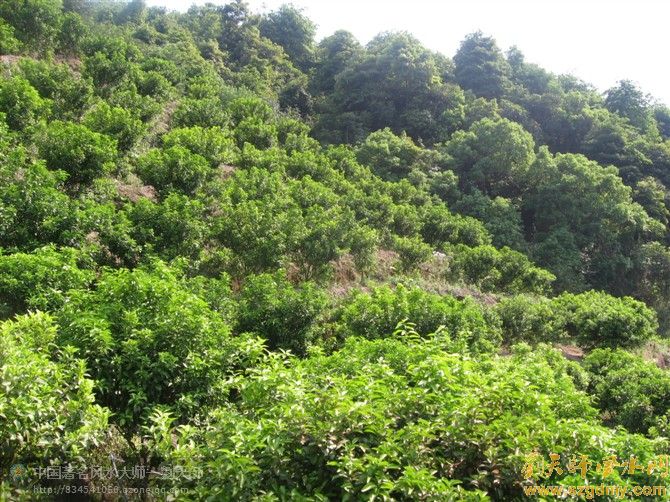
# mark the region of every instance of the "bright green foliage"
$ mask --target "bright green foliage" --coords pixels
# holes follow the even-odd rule
[[[459,49],[454,57],[455,75],[458,84],[465,89],[472,90],[476,95],[488,98],[500,97],[508,85],[508,77],[510,69],[495,41],[490,37],[484,36],[480,31],[467,36],[463,41]]]
[[[335,88],[324,105],[323,113],[316,127],[317,136],[331,143],[346,142],[352,143],[361,140],[371,132],[390,127],[396,134],[406,130],[412,137],[431,144],[444,138],[454,126],[454,120],[462,106],[453,88],[444,84],[443,79],[451,70],[451,63],[443,56],[431,52],[420,44],[418,40],[406,33],[382,33],[372,40],[360,57],[354,57],[344,69],[333,78],[333,73],[339,69],[344,54],[357,54],[356,46],[341,35],[331,41],[325,42],[331,61],[326,62],[325,75],[321,74],[319,84],[325,85],[324,92],[332,83],[334,78]]]
[[[208,233],[207,227],[203,221],[205,209],[201,202],[176,193],[170,193],[162,202],[156,203],[144,198],[127,207],[128,215],[133,225],[133,235],[138,243],[148,247],[166,259],[170,259],[180,256],[195,258],[199,255]]]
[[[91,101],[93,93],[92,82],[77,75],[65,64],[55,64],[39,60],[23,58],[19,63],[22,74],[39,93],[42,98],[50,99],[53,117],[62,120],[77,120]]]
[[[614,87],[608,90],[606,94],[605,105],[607,109],[620,115],[628,119],[631,124],[643,132],[647,132],[652,125],[652,118],[650,106],[650,97],[645,95],[634,83],[628,80],[622,80]]]
[[[291,350],[294,354],[305,355],[308,342],[309,329],[326,305],[326,295],[312,283],[304,282],[297,287],[288,282],[283,270],[273,274],[264,274],[247,277],[240,295],[239,315],[236,329],[240,332],[253,332],[266,339],[271,349]]]
[[[40,119],[45,117],[49,108],[49,102],[41,98],[38,92],[25,78],[19,76],[15,76],[10,78],[0,78],[0,111],[6,114],[6,122],[12,130],[23,130],[27,127],[33,125]]]
[[[477,285],[483,291],[498,291],[510,293],[519,293],[523,292],[540,294],[548,292],[555,276],[549,272],[534,265],[525,255],[506,247],[499,250],[490,245],[473,247],[461,245],[446,249],[452,256],[449,266],[448,277]]]
[[[407,176],[413,168],[421,167],[422,161],[427,160],[428,152],[421,149],[405,134],[397,137],[389,128],[371,133],[357,150],[357,158],[360,163],[369,167],[383,179],[397,181]]]
[[[626,291],[623,282],[632,265],[631,257],[645,237],[662,231],[661,224],[649,217],[640,205],[633,202],[631,189],[623,184],[614,167],[605,168],[579,155],[566,154],[553,156],[543,149],[530,170],[528,184],[529,192],[522,202],[522,210],[531,242],[537,242],[537,247],[531,252],[538,262],[556,274],[558,287],[579,283],[580,277],[592,286],[606,288],[615,292]]]
[[[90,465],[90,452],[103,441],[109,413],[94,403],[94,382],[86,377],[87,370],[83,361],[76,358],[72,350],[58,348],[55,343],[57,337],[56,328],[49,315],[38,313],[17,318],[0,324],[0,386],[3,390],[0,394],[0,468],[4,473],[12,465],[18,463],[33,467],[43,467],[55,459],[61,464]]]
[[[594,462],[602,462],[614,450],[621,459],[634,453],[643,464],[654,455],[654,444],[645,438],[601,426],[585,394],[575,389],[572,378],[567,374],[568,363],[555,351],[546,348],[536,354],[522,347],[512,357],[454,354],[454,346],[442,333],[427,341],[413,339],[364,341],[350,338],[342,350],[328,357],[317,353],[301,361],[271,357],[265,365],[239,381],[239,401],[212,414],[208,428],[171,430],[168,423],[156,416],[156,437],[168,461],[204,468],[204,477],[189,484],[194,498],[206,496],[246,500],[270,491],[278,497],[365,500],[486,500],[480,490],[499,500],[522,499],[520,481],[526,456],[535,450],[544,459],[551,452],[586,455]],[[615,472],[603,482],[653,484],[659,477],[649,476],[644,469],[631,476]],[[592,467],[588,478],[598,485],[603,478]],[[561,478],[568,483],[583,484],[581,476]]]
[[[139,269],[133,270],[105,271],[98,280],[95,290],[71,290],[66,303],[57,315],[60,330],[57,341],[61,345],[74,345],[78,350],[78,355],[86,360],[92,377],[97,381],[96,392],[99,402],[114,412],[114,421],[128,430],[135,429],[154,406],[161,405],[170,406],[179,413],[193,412],[199,408],[225,400],[226,394],[220,383],[225,374],[235,368],[245,367],[261,349],[250,339],[231,337],[229,328],[217,314],[209,308],[206,302],[185,289],[174,274],[165,266],[158,264],[154,270]]]
[[[616,298],[601,292],[590,291],[578,295],[565,293],[556,298],[552,303],[563,329],[572,338],[578,341],[583,347],[632,347],[642,344],[654,335],[658,327],[655,313],[641,302],[629,297]]]
[[[36,139],[40,156],[46,161],[47,167],[53,170],[62,170],[68,173],[68,182],[73,184],[77,183],[88,184],[95,178],[103,176],[113,171],[116,154],[116,141],[108,136],[92,131],[85,126],[69,122],[54,121],[47,125],[45,129],[39,133]]]
[[[165,149],[153,149],[138,160],[137,171],[144,182],[153,186],[161,193],[166,195],[172,191],[177,191],[192,195],[203,184],[210,174],[211,168],[205,158],[181,146],[173,146]]]
[[[417,237],[398,237],[396,236],[393,241],[392,249],[398,253],[400,260],[400,265],[403,271],[410,271],[416,269],[422,263],[428,260],[432,253],[432,248]]]
[[[495,306],[495,311],[501,321],[504,342],[508,345],[521,342],[530,344],[547,343],[553,340],[550,333],[551,329],[550,324],[554,316],[553,302],[547,298],[528,295],[517,295],[501,299]]]
[[[665,186],[655,178],[651,177],[646,177],[635,184],[633,196],[633,200],[642,206],[647,214],[651,217],[655,219],[666,227],[670,219],[670,212],[665,202],[666,190]]]
[[[114,106],[109,106],[106,102],[102,101],[89,111],[84,118],[83,123],[94,131],[105,134],[117,140],[119,150],[126,151],[130,149],[141,136],[145,130],[141,120],[135,117],[129,110]]]
[[[87,40],[84,48],[86,56],[84,60],[83,75],[92,79],[98,92],[108,92],[115,86],[120,84],[135,68],[133,61],[139,57],[140,53],[137,47],[120,37],[116,36],[106,36],[102,34],[98,34]]]
[[[437,247],[441,247],[446,244],[464,244],[470,246],[476,246],[491,243],[491,238],[484,226],[480,221],[470,217],[451,213],[445,206],[437,205],[432,205],[427,207],[421,217],[422,221],[421,235],[425,241]]]
[[[482,222],[492,237],[492,244],[497,247],[507,246],[522,252],[526,246],[523,233],[523,225],[519,209],[514,204],[511,200],[502,197],[488,198],[476,189],[473,193],[464,195],[453,207],[453,211],[471,216]]]
[[[259,26],[260,34],[282,47],[294,64],[304,71],[307,71],[313,62],[314,44],[314,37],[316,33],[316,25],[298,9],[292,5],[285,4],[275,11],[270,13],[263,18]]]
[[[338,30],[332,35],[323,39],[319,44],[317,50],[318,57],[316,64],[315,72],[312,78],[312,83],[318,92],[325,93],[331,93],[335,88],[337,75],[341,73],[350,63],[356,62],[362,51],[362,46],[351,33],[343,30]]]
[[[9,54],[13,54],[17,52],[22,44],[14,37],[14,28],[3,19],[0,19],[0,55]]]
[[[623,350],[599,349],[589,354],[584,361],[584,367],[589,373],[589,392],[595,396],[595,403],[602,411],[605,423],[612,426],[622,425],[632,432],[645,433],[657,422],[657,417],[663,417],[670,409],[670,376],[654,364]]]
[[[662,334],[666,335],[670,326],[670,249],[660,243],[656,242],[641,246],[636,257],[636,264],[633,272],[636,280],[636,296],[657,311]]]
[[[3,318],[11,314],[23,312],[28,308],[35,308],[46,309],[57,307],[62,303],[65,293],[72,288],[84,288],[93,278],[93,272],[79,268],[77,263],[78,255],[74,249],[68,248],[57,249],[51,245],[36,250],[31,253],[17,253],[0,256],[0,314]]]
[[[255,15],[243,1],[195,6],[184,13],[146,6],[144,1],[39,0],[0,0],[0,317],[41,309],[56,319],[58,331],[44,312],[0,326],[0,461],[39,466],[67,464],[126,465],[202,467],[204,478],[150,479],[148,486],[193,489],[177,498],[223,500],[522,500],[522,465],[530,452],[588,455],[595,463],[610,455],[648,457],[667,450],[670,425],[665,372],[621,352],[592,352],[583,368],[541,343],[632,349],[648,355],[670,329],[670,197],[670,111],[626,80],[604,94],[573,76],[553,74],[527,61],[514,46],[503,56],[493,40],[478,32],[466,37],[452,62],[406,33],[382,33],[365,46],[342,30],[314,45],[314,24],[295,6]],[[588,484],[668,484],[644,473],[607,478],[592,472]],[[0,483],[0,499],[30,500],[33,492],[18,493],[11,480]],[[577,474],[535,483],[585,484]],[[107,486],[146,487],[144,483],[121,479]],[[106,426],[105,442],[90,450]],[[619,424],[654,438],[628,434]]]
[[[59,51],[65,54],[76,55],[80,53],[82,43],[90,33],[90,28],[79,14],[72,12],[67,12],[63,15],[61,24],[60,31],[57,41],[57,46]]]
[[[49,47],[58,32],[63,0],[5,0],[0,5],[0,17],[13,26],[15,35],[19,40],[37,50],[43,51]]]
[[[534,144],[532,136],[516,123],[503,119],[496,121],[489,119],[484,119],[473,124],[467,132],[458,131],[446,145],[446,151],[452,158],[450,165],[459,176],[464,187],[469,188],[477,188],[488,195],[519,195],[519,182],[525,175],[534,159]]]
[[[0,245],[7,248],[28,250],[51,242],[65,244],[72,234],[75,224],[74,203],[61,189],[66,175],[62,172],[52,172],[46,169],[43,163],[30,163],[22,150],[11,150],[6,153],[7,158],[0,160],[0,236]]]
[[[505,339],[509,341],[575,343],[586,348],[609,347],[618,347],[629,348],[641,345],[655,335],[658,326],[655,313],[641,302],[629,297],[617,298],[601,292],[590,291],[580,294],[564,293],[550,300],[540,298],[516,297],[505,299],[495,308],[502,320]]]
[[[219,127],[205,128],[198,126],[193,127],[173,129],[163,137],[163,143],[164,147],[169,148],[173,146],[179,146],[187,148],[192,152],[203,157],[209,162],[212,167],[217,167],[222,164],[232,164],[237,158],[237,149],[229,131]]]
[[[499,341],[499,329],[494,321],[488,320],[483,310],[471,300],[457,300],[450,296],[441,296],[425,292],[418,288],[408,288],[400,285],[393,289],[382,287],[374,288],[371,293],[354,292],[333,315],[335,333],[339,339],[356,336],[372,339],[391,337],[400,322],[408,321],[421,334],[426,335],[435,331],[442,325],[452,339],[466,342],[470,345],[479,349],[490,349],[496,346]]]

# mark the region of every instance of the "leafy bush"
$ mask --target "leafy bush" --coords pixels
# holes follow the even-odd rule
[[[155,440],[166,461],[204,469],[204,476],[195,482],[180,481],[180,487],[189,487],[193,498],[206,497],[244,499],[270,493],[278,497],[365,500],[486,500],[481,491],[498,500],[523,499],[520,481],[526,456],[535,451],[544,458],[556,450],[567,456],[582,454],[601,464],[613,451],[622,459],[634,453],[643,466],[655,453],[653,441],[600,425],[586,395],[576,389],[567,371],[567,362],[555,351],[532,352],[522,347],[511,357],[461,354],[442,334],[427,340],[348,340],[342,350],[328,356],[317,353],[301,361],[271,355],[265,364],[239,381],[239,399],[235,406],[219,409],[210,416],[207,427],[171,429],[167,420],[157,420],[154,428]],[[643,470],[623,477],[616,469],[604,482],[652,484],[660,478]],[[588,479],[598,485],[604,478],[592,467]],[[564,483],[584,484],[581,476],[566,477]]]
[[[354,292],[333,314],[336,335],[341,339],[353,336],[375,339],[392,335],[399,323],[406,320],[410,322],[421,335],[435,332],[440,326],[444,326],[451,337],[456,340],[466,341],[470,345],[479,349],[489,349],[497,345],[500,339],[500,331],[494,320],[488,318],[483,309],[470,300],[458,300],[450,296],[441,296],[425,292],[418,288],[408,288],[400,285],[394,289],[387,287],[374,288],[370,293]]]
[[[165,265],[157,264],[155,269],[105,271],[97,281],[95,290],[71,290],[67,301],[57,315],[60,328],[58,344],[76,346],[79,355],[87,361],[91,375],[98,383],[96,391],[99,402],[114,411],[114,421],[128,430],[134,430],[156,405],[170,406],[178,413],[194,413],[197,409],[226,400],[225,388],[221,388],[221,380],[228,371],[245,366],[261,350],[259,345],[246,338],[231,338],[229,329],[220,316],[209,308],[206,302],[185,289],[174,274]]]
[[[63,170],[69,174],[68,181],[72,183],[90,183],[93,179],[107,174],[113,170],[116,156],[116,141],[109,137],[92,131],[85,126],[69,122],[53,121],[36,137],[40,156],[45,159],[48,167],[54,170]]]
[[[419,265],[429,259],[432,253],[432,248],[417,237],[402,237],[394,236],[392,249],[397,252],[400,258],[400,264],[403,271],[410,271],[417,268]]]
[[[212,167],[217,167],[221,164],[231,164],[237,159],[237,153],[234,141],[229,131],[218,127],[205,128],[198,126],[173,129],[163,137],[163,143],[164,147],[169,148],[173,146],[180,146],[189,149],[190,151],[203,157],[209,162]]]
[[[27,127],[33,125],[46,116],[49,110],[49,102],[41,98],[38,92],[25,78],[19,76],[15,76],[10,78],[0,78],[0,112],[6,113],[6,121],[10,128],[14,130],[23,130]]]
[[[312,283],[304,282],[296,287],[289,283],[283,271],[273,274],[264,274],[247,277],[239,299],[237,331],[251,331],[266,339],[270,348],[290,350],[299,355],[305,355],[309,339],[310,328],[326,305],[326,295]]]
[[[125,207],[132,224],[132,233],[135,239],[144,246],[159,254],[166,259],[170,259],[180,256],[196,258],[201,250],[208,234],[208,229],[204,219],[205,207],[199,200],[191,199],[184,195],[172,193],[159,203],[155,203],[145,198],[140,199],[136,203]]]
[[[617,298],[602,292],[589,291],[581,294],[564,293],[550,300],[520,296],[504,299],[497,305],[496,310],[502,319],[504,336],[507,341],[544,342],[560,342],[575,343],[585,348],[612,347],[630,348],[641,345],[655,335],[658,326],[655,313],[641,302],[628,297]]]
[[[87,112],[83,120],[84,124],[94,131],[105,134],[117,140],[120,151],[124,152],[129,150],[142,135],[144,132],[145,128],[141,120],[135,117],[129,110],[116,106],[111,106],[103,100],[93,108]]]
[[[40,60],[35,60],[23,57],[19,62],[19,66],[23,75],[38,92],[42,98],[48,98],[52,103],[53,117],[62,120],[78,120],[84,111],[89,105],[93,95],[92,81],[77,76],[66,64],[56,64]]]
[[[388,180],[398,180],[407,175],[414,168],[426,162],[430,152],[421,149],[405,134],[397,137],[389,128],[371,133],[357,151],[357,158],[360,163],[368,166],[381,177]]]
[[[83,466],[91,452],[104,438],[109,413],[94,403],[94,383],[86,377],[87,370],[83,361],[76,358],[73,350],[55,347],[56,327],[48,315],[40,313],[17,317],[15,321],[6,321],[0,325],[0,386],[3,390],[0,394],[0,468],[4,473],[13,464],[19,463],[32,467],[44,467],[56,458],[61,465],[73,464]]]
[[[500,316],[504,342],[509,345],[520,342],[532,344],[554,341],[551,332],[551,324],[554,317],[551,300],[543,297],[536,297],[528,295],[517,295],[501,299],[495,306],[495,312]]]
[[[47,246],[28,253],[16,253],[8,255],[0,255],[0,309],[0,313],[12,314],[22,312],[29,308],[49,309],[59,306],[62,302],[66,291],[72,288],[83,288],[93,279],[94,272],[80,269],[77,262],[79,257],[78,252],[71,248],[58,249],[53,246]]]
[[[654,364],[621,349],[596,349],[584,359],[584,367],[588,372],[590,382],[588,388],[589,393],[594,396],[596,405],[601,409],[605,423],[611,426],[621,425],[632,432],[647,433],[650,427],[656,424],[658,418],[666,414],[670,408],[670,375],[665,371],[660,369]]]
[[[641,302],[629,297],[617,298],[602,292],[591,291],[577,295],[568,293],[562,294],[552,301],[552,306],[558,319],[557,325],[553,329],[560,329],[571,338],[578,341],[580,345],[587,348],[604,347],[633,347],[643,343],[655,335],[658,325],[655,312],[647,307]]]
[[[144,182],[153,186],[162,194],[166,195],[172,191],[177,191],[192,195],[205,181],[211,172],[209,164],[205,158],[181,146],[173,146],[166,149],[153,149],[137,160],[137,171]]]
[[[6,159],[0,158],[0,226],[0,245],[7,248],[29,250],[48,243],[67,244],[72,235],[76,222],[75,204],[62,190],[62,185],[66,176],[64,172],[52,172],[46,169],[43,163],[30,163],[24,151],[20,150],[5,150]]]
[[[483,291],[497,291],[511,293],[536,293],[540,294],[548,292],[555,277],[549,272],[536,266],[524,255],[506,247],[499,250],[490,245],[473,247],[459,245],[446,250],[452,257],[447,275],[451,280],[459,280],[476,285]]]
[[[451,213],[445,206],[435,204],[427,207],[423,212],[421,234],[425,241],[435,246],[442,246],[446,244],[463,244],[469,246],[477,246],[491,244],[491,238],[484,226],[481,222],[471,217]]]
[[[14,36],[14,28],[3,19],[0,19],[0,54],[12,54],[17,52],[21,46],[21,44]]]

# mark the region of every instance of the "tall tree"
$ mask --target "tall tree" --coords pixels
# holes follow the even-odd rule
[[[262,18],[259,26],[261,35],[271,40],[283,48],[293,63],[302,70],[306,71],[313,65],[315,48],[314,38],[316,33],[316,25],[302,13],[302,10],[287,4],[281,6],[278,10],[267,15]]]
[[[511,72],[510,65],[504,58],[494,39],[486,36],[481,32],[475,32],[464,39],[454,58],[456,80],[461,87],[472,90],[476,95],[488,98],[496,98],[502,96],[509,84],[509,76]]]

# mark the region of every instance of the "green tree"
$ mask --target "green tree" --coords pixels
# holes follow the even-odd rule
[[[68,173],[68,183],[89,183],[95,178],[103,176],[113,170],[117,153],[115,140],[107,136],[92,131],[85,126],[69,122],[54,121],[48,124],[44,130],[38,134],[36,140],[40,156],[45,159],[48,168],[55,170],[62,170]]]
[[[260,351],[260,347],[249,340],[231,338],[229,329],[220,316],[209,308],[206,302],[185,289],[172,271],[160,263],[152,269],[104,271],[96,283],[95,290],[70,290],[67,301],[57,315],[60,328],[57,339],[59,345],[72,345],[78,349],[78,355],[86,360],[92,377],[98,382],[96,389],[98,401],[114,411],[114,421],[128,431],[134,431],[157,405],[167,405],[178,414],[192,413],[200,408],[226,399],[222,388],[216,389],[224,375],[236,367],[241,368]]]
[[[335,90],[337,76],[350,64],[354,64],[363,53],[363,48],[356,38],[349,32],[342,30],[338,30],[332,35],[323,39],[319,44],[317,50],[317,61],[311,83],[316,93],[328,95]]]
[[[304,282],[297,286],[292,285],[287,279],[284,270],[271,274],[264,274],[247,277],[240,295],[236,331],[241,332],[253,332],[266,339],[270,348],[289,350],[298,355],[304,356],[310,340],[310,329],[326,305],[327,301],[325,294],[312,283]]]
[[[84,288],[93,278],[94,272],[78,268],[79,253],[71,248],[58,249],[53,246],[47,246],[28,253],[15,253],[7,255],[0,255],[0,295],[3,299],[0,303],[0,309],[6,318],[15,313],[23,313],[28,308],[39,308],[45,310],[57,307],[62,303],[66,291],[72,288]]]
[[[7,23],[4,19],[0,19],[0,55],[11,54],[17,53],[21,46],[21,43],[15,38],[14,33],[15,31],[13,26]]]
[[[650,104],[650,97],[646,95],[630,80],[623,80],[618,82],[616,86],[606,91],[605,105],[607,109],[624,117],[635,127],[644,132],[648,132],[652,126],[653,122]]]
[[[62,0],[8,0],[0,3],[0,17],[13,26],[15,35],[19,40],[35,49],[43,51],[51,45],[58,31],[62,12]]]
[[[284,4],[279,9],[264,16],[259,24],[260,34],[282,47],[294,64],[303,71],[308,71],[314,61],[314,39],[316,32],[316,25],[303,14],[301,10],[290,4]]]
[[[201,187],[212,171],[207,160],[203,157],[181,146],[174,146],[164,149],[153,149],[137,160],[137,171],[144,182],[153,186],[162,194],[166,195],[173,190],[188,194],[192,194]]]
[[[456,81],[462,88],[471,90],[478,96],[489,98],[499,98],[505,93],[509,83],[510,68],[508,63],[504,58],[494,39],[486,36],[481,32],[476,32],[467,36],[462,42],[454,58],[455,72]]]
[[[23,130],[29,126],[33,125],[39,120],[45,117],[49,110],[49,102],[41,98],[37,90],[24,78],[19,76],[15,76],[10,78],[0,78],[0,112],[5,113],[5,119],[10,128],[14,130]]]
[[[144,133],[145,127],[140,119],[136,118],[130,111],[116,106],[111,106],[103,100],[87,112],[82,122],[92,130],[101,133],[108,135],[116,140],[120,151],[124,152],[129,150]]]
[[[418,147],[405,133],[397,137],[389,128],[371,133],[357,150],[357,158],[360,163],[368,166],[381,177],[388,180],[397,181],[407,176],[413,168],[419,167],[422,162],[428,159],[429,153]]]
[[[533,137],[519,125],[506,119],[495,120],[483,119],[471,125],[468,131],[457,131],[446,145],[445,150],[451,158],[447,164],[458,174],[464,189],[475,188],[490,196],[519,196],[524,188],[521,183],[535,158]]]
[[[66,465],[75,462],[83,468],[95,466],[93,452],[105,437],[109,412],[96,404],[93,392],[94,382],[88,378],[86,366],[82,360],[77,358],[71,348],[58,347],[56,327],[48,314],[36,313],[0,323],[0,381],[3,391],[0,395],[0,467],[4,471],[14,464],[23,464],[29,467],[37,467],[57,458]]]

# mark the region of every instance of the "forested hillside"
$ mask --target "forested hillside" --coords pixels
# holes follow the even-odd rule
[[[193,7],[183,14],[146,6],[142,0],[1,0],[0,11],[0,500],[433,500],[521,500],[528,485],[670,486],[667,470],[649,468],[670,452],[670,233],[670,110],[627,80],[602,93],[574,76],[553,74],[527,61],[517,48],[502,52],[493,38],[478,32],[467,36],[454,56],[431,52],[409,33],[381,33],[365,46],[345,30],[316,41],[316,25],[291,5],[267,14],[253,13],[243,2]],[[592,462],[583,472],[527,472],[528,459],[552,455]],[[634,455],[642,469],[597,470],[614,456],[627,462]]]

